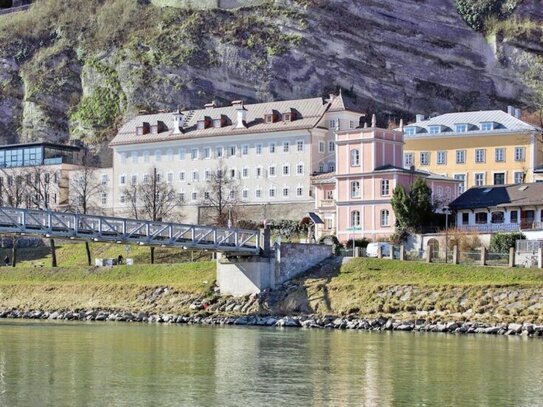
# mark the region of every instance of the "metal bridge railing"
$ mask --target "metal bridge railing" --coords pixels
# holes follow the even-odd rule
[[[48,237],[65,238],[98,241],[114,241],[119,243],[205,249],[229,252],[241,252],[258,254],[260,250],[260,231],[231,228],[219,228],[209,226],[150,221],[92,215],[4,207],[0,207],[0,233],[15,233],[37,235],[42,235]]]

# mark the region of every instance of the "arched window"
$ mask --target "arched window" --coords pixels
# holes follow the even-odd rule
[[[381,225],[382,227],[389,226],[389,220],[390,214],[389,210],[384,209],[386,210],[381,210],[380,215],[380,219]]]
[[[351,182],[351,198],[360,198],[360,182],[358,181],[355,181]]]
[[[354,149],[352,150],[351,151],[351,166],[359,166],[360,164],[360,153],[358,149]]]
[[[360,226],[360,212],[358,211],[352,211],[351,214],[351,226]]]

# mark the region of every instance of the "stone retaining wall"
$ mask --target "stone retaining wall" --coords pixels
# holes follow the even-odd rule
[[[310,244],[284,243],[282,244],[277,244],[275,248],[275,285],[279,285],[290,280],[326,259],[332,255],[332,246],[321,244]]]
[[[152,2],[155,6],[162,7],[170,7],[190,9],[231,9],[243,7],[256,6],[265,3],[267,0],[152,0]]]

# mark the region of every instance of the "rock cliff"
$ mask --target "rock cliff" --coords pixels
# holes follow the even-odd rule
[[[472,109],[503,108],[510,103],[532,108],[541,82],[543,4],[538,0],[526,0],[519,3],[507,21],[496,22],[494,30],[483,33],[472,30],[457,12],[454,0],[276,0],[236,9],[229,8],[234,3],[245,4],[249,2],[229,1],[227,8],[165,7],[173,1],[75,0],[40,0],[27,12],[0,17],[0,143],[39,140],[65,141],[71,138],[82,138],[98,146],[104,146],[122,120],[141,111],[200,106],[214,99],[222,103],[241,98],[250,101],[310,97],[344,89],[344,95],[351,96],[362,111],[378,112],[383,125],[388,118],[408,117],[413,114]]]

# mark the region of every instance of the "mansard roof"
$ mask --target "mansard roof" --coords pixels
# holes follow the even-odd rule
[[[174,112],[143,115],[139,115],[125,123],[110,144],[112,146],[146,143],[209,137],[250,134],[259,133],[298,130],[315,128],[330,106],[330,102],[324,102],[322,98],[292,100],[271,102],[244,105],[245,111],[245,126],[237,126],[237,110],[240,106],[209,107],[204,109],[188,110],[182,112],[186,120],[182,132],[174,133]],[[136,135],[137,128],[147,122],[151,127],[159,122],[163,122],[165,126],[163,130],[156,133],[149,132],[143,135]],[[198,128],[198,121],[218,119],[224,118],[223,124],[219,127]],[[266,122],[265,116],[274,113],[279,116],[287,112],[295,116],[290,120],[284,120],[279,117],[271,122]]]

